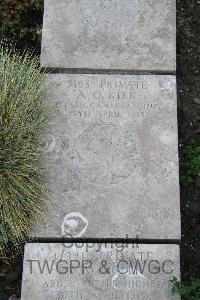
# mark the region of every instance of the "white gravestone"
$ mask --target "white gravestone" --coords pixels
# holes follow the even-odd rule
[[[176,0],[170,0],[107,0],[45,0],[45,7],[42,44],[41,63],[43,67],[105,69],[109,69],[163,71],[175,71],[176,67]]]
[[[42,225],[34,229],[33,235],[37,237],[58,237],[65,236],[99,238],[114,238],[137,237],[147,239],[180,239],[180,218],[178,168],[178,154],[176,92],[176,81],[174,76],[84,75],[75,75],[53,74],[48,76],[50,94],[49,99],[56,107],[56,112],[51,122],[47,136],[46,145],[43,150],[47,152],[52,163],[48,177],[49,185],[51,189],[47,214]]]
[[[27,244],[25,248],[23,279],[21,300],[108,300],[180,300],[179,296],[173,296],[171,292],[171,285],[169,281],[174,276],[180,279],[179,254],[179,246],[175,245],[157,245],[115,244],[104,243],[94,244],[93,243],[75,244],[70,243],[68,244]]]

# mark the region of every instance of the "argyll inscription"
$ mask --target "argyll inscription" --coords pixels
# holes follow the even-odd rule
[[[120,248],[120,244],[114,246],[109,243],[102,243],[100,252],[99,247],[96,243],[74,243],[58,244],[27,244],[25,251],[22,296],[21,300],[42,300],[46,299],[59,300],[70,300],[74,299],[83,300],[95,299],[100,300],[104,299],[109,300],[123,299],[130,300],[161,300],[172,299],[169,280],[173,276],[179,277],[179,247],[175,245],[141,245],[135,248],[135,244],[126,244],[125,248]],[[179,300],[179,296],[175,296],[172,300]]]

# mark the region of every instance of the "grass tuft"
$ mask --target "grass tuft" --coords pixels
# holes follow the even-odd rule
[[[187,186],[191,184],[197,176],[200,176],[200,143],[198,142],[194,143],[193,143],[185,148],[183,151],[184,158],[183,161],[183,170],[184,174],[181,178],[181,181],[184,186]]]
[[[172,285],[172,294],[178,294],[182,296],[182,300],[199,300],[200,298],[200,279],[198,278],[194,278],[192,277],[190,278],[186,281],[182,283],[178,281],[176,277],[173,277],[170,281]]]
[[[14,248],[18,246],[30,230],[34,223],[41,220],[45,207],[44,203],[47,195],[44,180],[44,176],[47,166],[42,148],[44,131],[46,126],[50,110],[46,100],[47,93],[44,87],[45,74],[42,73],[39,67],[39,61],[26,52],[22,55],[18,54],[15,49],[11,49],[4,44],[0,44],[0,49],[0,255],[4,254],[8,245],[12,244]]]

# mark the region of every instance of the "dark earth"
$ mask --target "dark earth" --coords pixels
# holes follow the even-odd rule
[[[178,93],[178,109],[179,131],[180,174],[180,178],[183,174],[183,149],[194,141],[200,142],[200,0],[177,0],[177,71]],[[181,202],[182,224],[181,264],[182,278],[183,280],[191,276],[200,278],[200,177],[197,177],[189,186],[185,187],[181,184]],[[0,300],[8,300],[13,293],[19,298],[20,294],[22,267],[22,255],[10,260],[9,266],[0,261]],[[32,12],[28,17],[29,21],[37,18],[41,18],[41,14],[35,14]],[[39,47],[31,42],[30,47],[40,48]],[[12,300],[16,299],[13,295]]]
[[[185,146],[190,144],[194,141],[200,141],[200,17],[200,0],[177,0],[177,72],[178,94],[178,110],[179,132],[180,173],[180,178],[183,174],[182,159],[182,152]],[[185,279],[189,276],[200,277],[200,179],[198,176],[192,185],[185,187],[181,184],[181,202],[182,224],[181,264],[182,279]]]

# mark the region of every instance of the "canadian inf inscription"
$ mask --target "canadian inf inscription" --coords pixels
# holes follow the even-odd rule
[[[34,235],[44,237],[49,236],[53,237],[67,235],[97,238],[134,236],[138,235],[141,238],[179,238],[180,234],[179,192],[178,171],[176,104],[176,92],[175,77],[171,76],[85,75],[50,74],[48,80],[50,94],[49,98],[57,109],[50,124],[43,150],[47,152],[53,162],[52,167],[47,177],[50,183],[51,189],[48,216],[41,227],[34,230]],[[76,214],[73,218],[67,218],[72,214]]]
[[[102,79],[96,82],[91,78],[87,80],[75,80],[71,79],[66,81],[66,89],[73,90],[73,96],[74,100],[71,104],[70,112],[74,117],[81,118],[89,118],[93,115],[96,117],[121,118],[125,117],[128,113],[129,117],[142,117],[151,110],[159,109],[159,104],[153,103],[138,103],[133,100],[136,100],[137,91],[150,88],[148,85],[147,81],[141,81],[121,80],[116,78],[115,80],[106,79]],[[68,105],[66,105],[66,102],[60,102],[56,102],[56,107],[61,110],[68,111],[69,109]]]
[[[175,245],[151,245],[110,243],[67,243],[65,244],[27,244],[25,250],[23,274],[22,295],[21,300],[42,300],[46,299],[51,300],[86,300],[90,299],[113,300],[119,299],[132,300],[180,300],[179,296],[172,296],[169,280],[172,276],[180,277],[179,254],[179,246]]]

